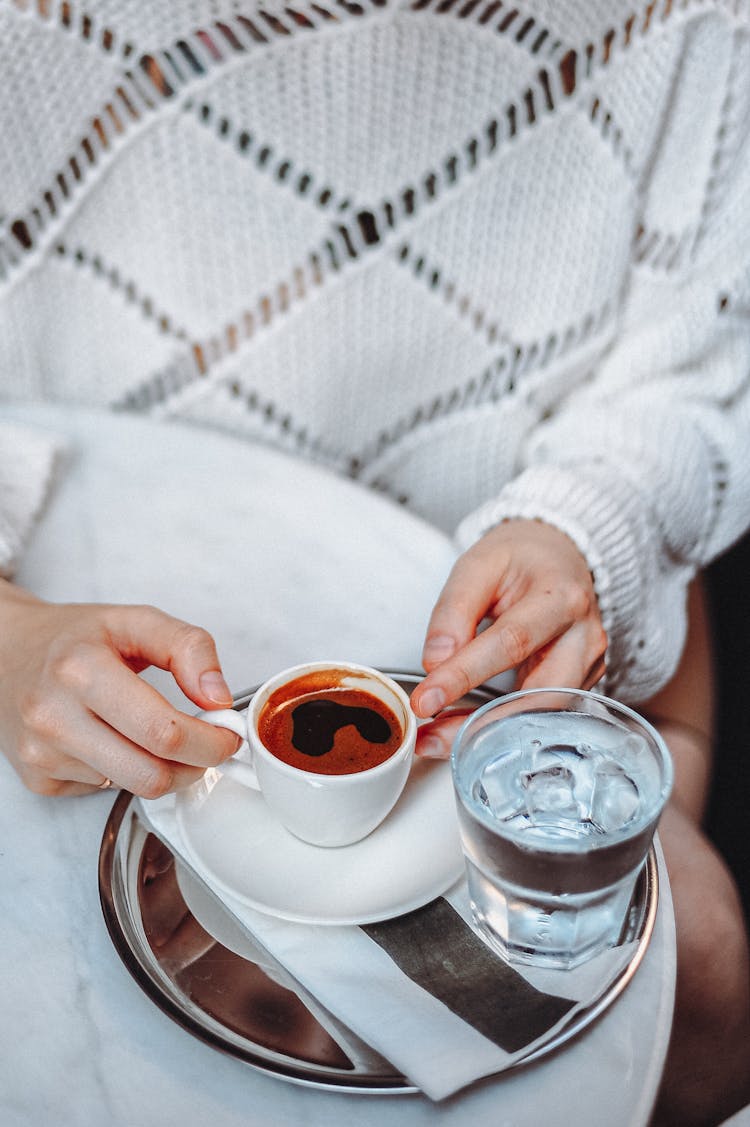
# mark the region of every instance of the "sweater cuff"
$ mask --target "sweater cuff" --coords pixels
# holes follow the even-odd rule
[[[12,578],[35,522],[41,514],[57,475],[65,444],[57,437],[46,432],[10,422],[0,422],[0,576],[8,579]]]
[[[659,596],[666,597],[659,580],[660,567],[655,552],[656,538],[641,496],[632,485],[602,463],[568,467],[541,465],[529,468],[506,486],[501,493],[464,519],[456,533],[460,548],[467,548],[489,530],[506,519],[527,519],[545,521],[567,534],[587,561],[592,576],[603,626],[608,636],[606,691],[632,701],[645,699],[666,682],[676,666],[684,637],[684,612],[667,616],[653,612]],[[675,611],[675,589],[669,593],[670,611]],[[679,575],[678,593],[690,576]]]

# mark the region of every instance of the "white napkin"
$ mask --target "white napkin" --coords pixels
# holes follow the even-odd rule
[[[210,887],[233,916],[318,1002],[433,1100],[441,1100],[480,1078],[503,1071],[527,1055],[596,999],[632,957],[635,942],[609,951],[572,971],[514,970],[491,952],[472,927],[465,880],[427,905],[394,920],[363,926],[330,926],[289,922],[255,910],[215,886],[193,851],[184,843],[176,814],[175,795],[159,799],[139,802],[144,819],[177,856],[189,855],[189,868]]]

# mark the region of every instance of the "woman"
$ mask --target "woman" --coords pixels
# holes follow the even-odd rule
[[[19,0],[0,9],[0,208],[0,392],[5,399],[64,398],[219,425],[322,461],[395,498],[454,534],[463,553],[428,624],[424,661],[429,674],[413,698],[416,712],[427,717],[504,668],[518,668],[521,685],[598,683],[623,701],[644,702],[671,678],[683,651],[687,583],[750,524],[750,480],[743,470],[750,411],[746,200],[750,191],[748,17],[742,5],[552,4],[539,0],[524,5],[360,2],[237,10],[236,4],[147,4],[27,5]],[[0,581],[0,745],[36,791],[76,793],[111,781],[148,796],[185,784],[234,750],[234,737],[176,712],[135,675],[147,663],[169,667],[191,701],[205,708],[229,703],[218,656],[206,632],[149,608],[52,606]],[[38,436],[13,429],[0,434],[0,567],[7,578],[45,494],[55,452]]]

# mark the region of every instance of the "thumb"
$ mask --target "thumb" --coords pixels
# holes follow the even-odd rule
[[[215,644],[211,635],[202,628],[173,617],[151,606],[139,607],[111,607],[111,639],[114,646],[125,660],[142,668],[148,665],[170,671],[183,693],[198,706],[206,709],[232,706],[232,695],[223,676]]]

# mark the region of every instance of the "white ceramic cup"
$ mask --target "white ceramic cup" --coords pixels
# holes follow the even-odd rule
[[[365,837],[380,824],[396,803],[405,785],[413,760],[417,723],[406,693],[395,681],[377,670],[350,662],[321,661],[301,664],[283,671],[266,681],[255,693],[244,715],[231,709],[203,711],[199,715],[205,722],[234,730],[245,741],[235,756],[224,762],[217,770],[243,784],[261,791],[268,806],[283,825],[296,836],[314,845],[331,847],[351,844]],[[399,746],[384,762],[364,770],[347,774],[325,774],[298,768],[279,759],[263,744],[258,733],[259,717],[271,694],[281,687],[306,675],[331,670],[331,688],[357,689],[383,701],[395,714],[403,734]]]

